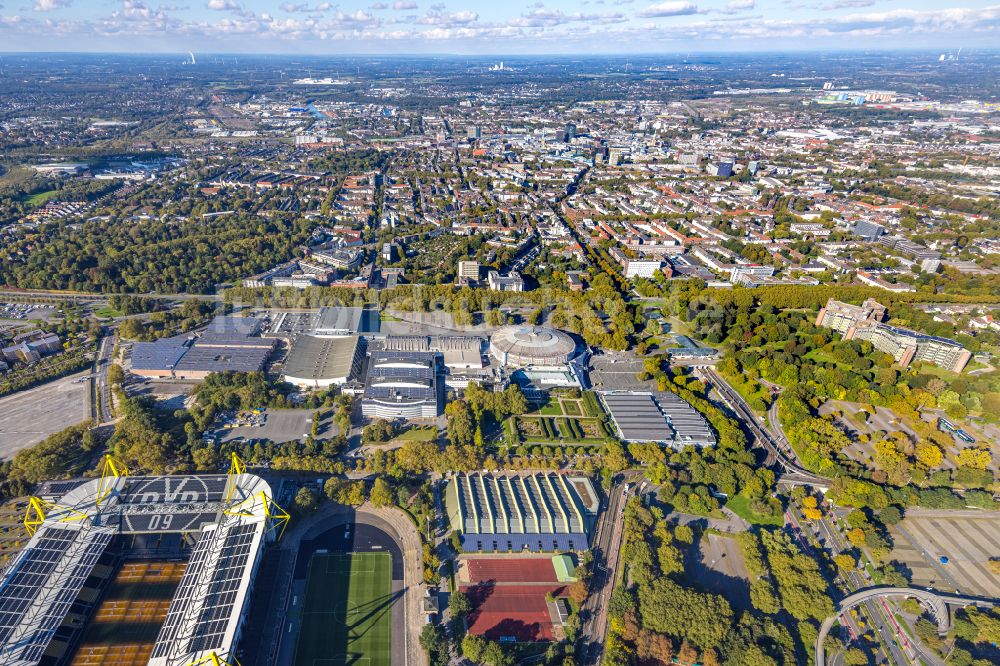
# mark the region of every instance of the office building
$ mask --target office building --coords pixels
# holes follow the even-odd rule
[[[886,233],[885,227],[872,221],[863,219],[858,221],[853,227],[852,232],[866,241],[871,242],[875,242]]]
[[[488,272],[488,285],[490,290],[497,291],[524,292],[524,282],[520,275],[516,272],[512,272],[505,276],[501,276],[496,270]]]
[[[480,265],[478,261],[462,261],[458,262],[457,273],[457,278],[459,282],[465,284],[478,282],[480,275]]]
[[[662,262],[658,260],[638,260],[626,259],[624,262],[624,276],[628,279],[639,278],[653,278],[662,266]]]

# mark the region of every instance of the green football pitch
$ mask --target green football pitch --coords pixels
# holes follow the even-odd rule
[[[314,555],[310,562],[306,583],[305,597],[295,660],[296,666],[391,666],[391,556],[385,552]]]

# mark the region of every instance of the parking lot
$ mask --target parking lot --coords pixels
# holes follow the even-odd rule
[[[591,369],[589,374],[591,386],[598,390],[656,390],[656,384],[654,380],[640,381],[635,377],[643,370],[643,359],[629,353],[621,353],[607,352],[591,357]]]
[[[917,510],[907,510],[907,517],[891,530],[894,542],[891,558],[898,561],[911,571],[913,585],[951,592],[959,589],[961,593],[995,598],[1000,596],[1000,579],[987,569],[989,558],[1000,555],[1000,515],[973,510],[951,511]]]
[[[0,320],[49,319],[55,312],[55,308],[49,305],[0,302]]]
[[[266,412],[266,419],[262,426],[244,426],[228,429],[220,429],[216,431],[223,442],[239,439],[263,439],[281,443],[305,438],[310,434],[312,426],[310,419],[314,416],[314,409],[270,409]],[[333,410],[325,410],[329,413],[321,422],[317,440],[333,438],[340,430],[332,421]]]
[[[89,395],[90,380],[79,381],[91,373],[85,372],[54,381],[35,388],[19,392],[0,399],[0,459],[8,460],[18,451],[40,442],[49,435],[86,420],[90,417]]]

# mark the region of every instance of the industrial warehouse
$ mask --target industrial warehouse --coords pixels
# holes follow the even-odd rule
[[[611,417],[621,439],[627,442],[652,442],[668,445],[676,449],[691,445],[698,447],[712,446],[716,445],[716,438],[706,419],[689,404],[671,392],[649,393],[622,391],[598,393]]]
[[[477,472],[456,475],[449,481],[446,493],[446,508],[452,529],[460,533],[464,552],[506,552],[510,553],[556,551],[580,551],[589,548],[589,534],[594,524],[599,505],[599,499],[588,477],[559,474],[498,474]]]
[[[135,375],[150,378],[201,380],[214,372],[254,372],[262,370],[278,343],[275,339],[259,337],[259,325],[256,319],[244,317],[216,317],[201,336],[187,334],[158,340],[154,342],[137,342],[132,345],[130,371]]]
[[[340,386],[360,376],[363,353],[362,338],[356,335],[332,337],[318,337],[310,335],[300,335],[295,338],[284,364],[282,380],[301,388],[324,389],[334,385]]]
[[[129,477],[109,459],[103,477],[75,484],[63,495],[32,499],[25,525],[33,535],[0,578],[0,663],[27,666],[35,664],[66,664],[75,659],[95,663],[167,665],[196,663],[210,658],[231,659],[242,632],[253,582],[265,545],[278,537],[289,517],[271,501],[271,486],[257,476],[245,473],[236,459],[229,475],[198,475],[162,477]],[[112,588],[147,584],[145,602],[115,605]],[[102,623],[102,638],[92,638],[90,630],[96,617]],[[136,641],[137,635],[158,627],[157,633]],[[167,599],[154,596],[165,588],[174,590]]]

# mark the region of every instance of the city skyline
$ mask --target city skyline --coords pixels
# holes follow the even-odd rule
[[[985,48],[995,46],[1000,25],[1000,5],[964,0],[961,7],[941,7],[926,0],[831,0],[819,3],[778,0],[602,0],[527,2],[506,4],[364,0],[341,2],[265,2],[258,0],[193,0],[188,6],[131,0],[88,2],[81,0],[3,0],[0,4],[0,37],[7,52],[159,52],[337,54],[436,54],[475,55],[661,53],[923,48],[930,49]]]

